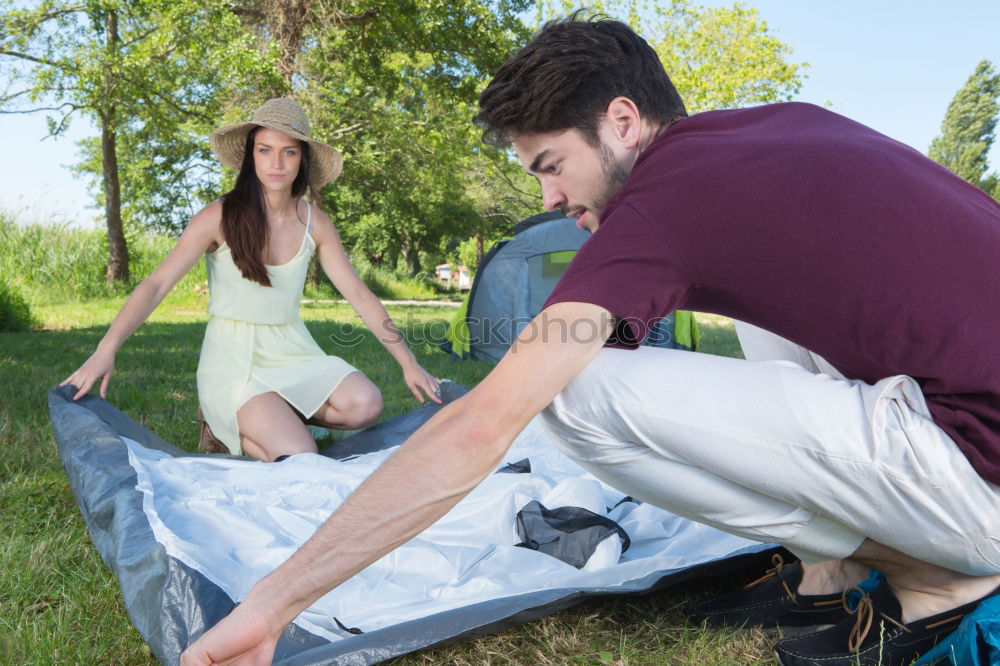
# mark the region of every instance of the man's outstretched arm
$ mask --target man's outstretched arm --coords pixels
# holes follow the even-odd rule
[[[185,666],[216,664],[270,664],[276,642],[285,626],[327,592],[434,523],[495,469],[519,432],[592,360],[612,331],[612,317],[600,306],[581,303],[560,303],[547,308],[526,329],[493,371],[467,395],[444,407],[387,459],[344,503],[288,561],[258,583],[240,606],[185,651],[180,663]]]

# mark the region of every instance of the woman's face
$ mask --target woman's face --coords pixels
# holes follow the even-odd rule
[[[268,128],[260,128],[254,136],[253,155],[256,175],[264,189],[273,191],[290,190],[300,168],[302,150],[300,141],[282,132]]]

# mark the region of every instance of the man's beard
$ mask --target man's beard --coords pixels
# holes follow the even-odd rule
[[[621,162],[617,161],[612,151],[602,142],[599,148],[604,186],[600,196],[593,201],[593,215],[598,216],[607,202],[622,186],[630,173]]]

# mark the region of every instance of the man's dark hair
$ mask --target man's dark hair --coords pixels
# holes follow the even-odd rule
[[[613,99],[621,95],[632,100],[644,118],[665,125],[687,115],[683,102],[651,46],[625,24],[601,15],[582,19],[580,10],[565,19],[548,22],[524,48],[502,65],[479,99],[480,112],[473,121],[483,129],[483,140],[495,146],[504,146],[521,135],[577,128],[592,145],[598,145],[598,119]]]

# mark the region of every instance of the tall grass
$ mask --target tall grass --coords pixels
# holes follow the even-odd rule
[[[126,284],[107,283],[105,278],[108,250],[106,234],[103,230],[74,228],[66,224],[16,223],[10,214],[0,210],[0,273],[23,290],[30,300],[45,302],[75,301],[92,298],[126,295],[140,281],[150,274],[171,249],[176,240],[166,235],[136,230],[127,234],[130,260],[131,281]],[[204,262],[200,262],[175,288],[175,293],[193,292],[206,282]]]
[[[168,235],[135,229],[127,231],[126,238],[129,250],[131,281],[126,284],[110,284],[104,281],[108,251],[106,234],[103,230],[74,228],[66,224],[16,223],[10,213],[0,210],[0,273],[34,303],[74,302],[91,299],[126,295],[143,279],[151,273],[173,247],[176,239]],[[429,280],[402,276],[384,268],[370,265],[363,260],[353,260],[362,279],[379,298],[424,300],[441,297],[442,291]],[[203,293],[207,287],[205,261],[200,261],[175,287],[170,298],[172,302],[184,302]],[[341,298],[325,276],[307,286],[306,295],[312,298]]]
[[[427,278],[405,276],[384,267],[372,265],[364,257],[354,256],[351,260],[352,265],[362,280],[375,296],[384,300],[425,300],[442,298],[453,293]],[[305,293],[308,298],[343,298],[325,276],[318,275],[317,267],[313,266],[311,273],[312,278],[307,285]]]

